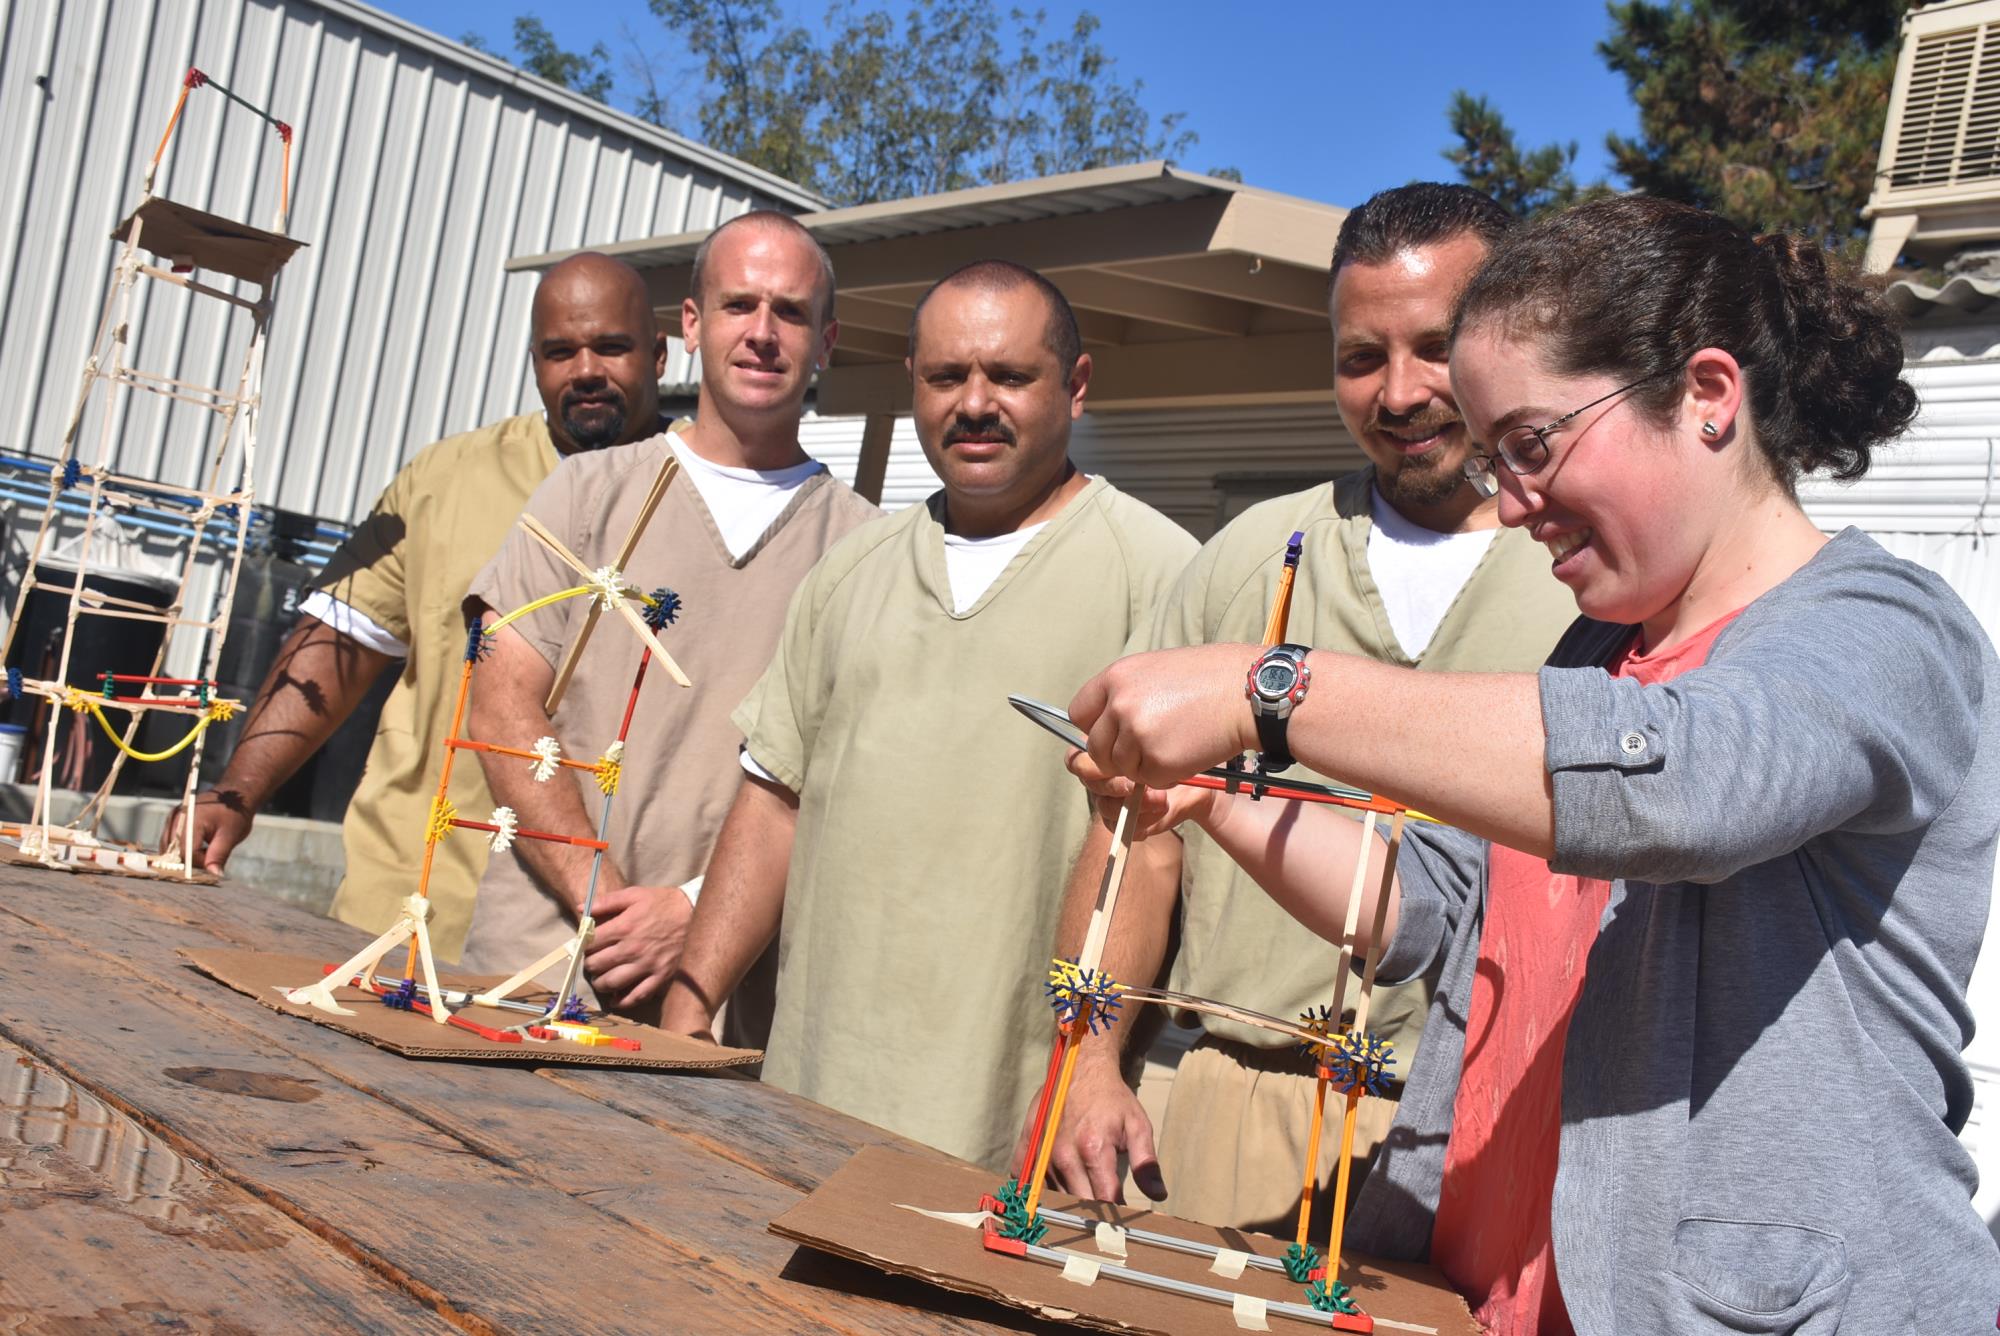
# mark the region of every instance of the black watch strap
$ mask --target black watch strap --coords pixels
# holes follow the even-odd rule
[[[1287,746],[1289,716],[1282,718],[1267,714],[1257,714],[1254,720],[1258,736],[1260,752],[1260,768],[1266,774],[1282,772],[1295,762]]]

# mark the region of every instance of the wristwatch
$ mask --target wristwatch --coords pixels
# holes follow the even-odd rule
[[[1308,691],[1311,673],[1304,661],[1310,647],[1296,644],[1282,644],[1265,650],[1248,670],[1245,695],[1250,702],[1260,744],[1262,768],[1267,773],[1281,772],[1294,762],[1286,743],[1289,717]]]

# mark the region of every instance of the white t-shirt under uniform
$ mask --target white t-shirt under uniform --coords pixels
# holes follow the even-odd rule
[[[1449,608],[1486,553],[1499,530],[1488,528],[1459,533],[1440,533],[1415,524],[1396,511],[1377,490],[1372,492],[1372,523],[1367,548],[1369,567],[1395,635],[1406,656],[1420,658]]]

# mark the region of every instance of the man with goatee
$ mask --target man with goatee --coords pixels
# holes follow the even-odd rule
[[[1167,599],[1140,650],[1262,639],[1289,536],[1304,534],[1287,641],[1435,671],[1523,671],[1538,667],[1575,614],[1572,599],[1549,572],[1548,554],[1522,530],[1500,530],[1496,502],[1481,499],[1460,474],[1471,447],[1449,386],[1449,329],[1455,296],[1515,218],[1486,196],[1458,185],[1416,184],[1383,191],[1347,215],[1332,255],[1329,295],[1337,410],[1370,464],[1334,482],[1256,505],[1207,543]],[[1255,1027],[1205,1018],[1203,1035],[1177,1067],[1155,1154],[1151,1124],[1119,1072],[1126,1025],[1085,1042],[1053,1166],[1072,1191],[1112,1200],[1121,1196],[1118,1157],[1126,1154],[1136,1183],[1179,1218],[1285,1234],[1296,1219],[1315,1069],[1290,1041]],[[1199,830],[1189,826],[1134,846],[1104,967],[1117,979],[1148,984],[1164,969],[1177,906],[1181,934],[1170,987],[1290,1019],[1332,1003],[1335,951],[1289,916]],[[1430,995],[1423,982],[1375,990],[1369,1030],[1395,1043],[1399,1074],[1408,1072]],[[1072,955],[1080,942],[1110,839],[1101,826],[1089,838],[1073,872],[1057,952]],[[1364,1100],[1357,1145],[1365,1153],[1388,1131],[1394,1099]],[[1335,1172],[1340,1119],[1332,1118],[1318,1157],[1322,1195]],[[1283,778],[1330,779],[1295,764]]]

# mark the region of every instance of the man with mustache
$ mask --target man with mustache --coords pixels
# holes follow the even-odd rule
[[[614,561],[651,482],[671,450],[682,468],[622,572],[632,585],[675,590],[686,611],[661,635],[694,685],[681,690],[655,666],[633,717],[609,853],[597,879],[585,974],[600,1003],[641,1020],[655,1018],[702,884],[701,873],[736,788],[738,734],[728,717],[772,657],[791,593],[829,546],[880,512],[806,455],[797,440],[804,395],[838,337],[832,262],[807,229],[782,214],[756,211],[721,226],[698,249],[681,321],[686,347],[701,358],[696,421],[623,447],[563,462],[525,507],[592,569]],[[502,628],[473,681],[469,731],[483,740],[526,748],[552,734],[570,758],[598,757],[617,734],[641,653],[635,638],[608,627],[594,636],[552,718],[544,707],[554,676],[590,605],[569,600]],[[463,963],[470,968],[510,973],[572,935],[590,880],[590,851],[545,841],[521,841],[491,859],[480,888]],[[494,799],[514,810],[523,827],[589,837],[602,794],[588,772],[565,770],[544,784],[518,759],[481,755]],[[487,622],[576,580],[539,542],[517,528],[470,585],[465,611]]]
[[[465,636],[458,601],[482,563],[493,554],[533,489],[566,457],[650,436],[662,430],[657,392],[667,353],[639,274],[624,263],[591,253],[567,259],[544,275],[533,298],[528,352],[543,408],[434,443],[415,456],[392,480],[370,515],[321,571],[247,716],[247,726],[217,784],[199,797],[193,844],[199,864],[219,873],[266,801],[355,709],[382,672],[401,660],[400,675],[384,706],[362,780],[342,824],[346,871],[333,903],[334,917],[376,933],[391,925],[414,885],[410,862],[421,848],[459,678]],[[460,838],[438,848],[430,885],[432,942],[446,960],[458,957],[487,850],[476,840]],[[454,799],[468,811],[491,808],[478,769],[461,765],[454,774]],[[162,849],[179,845],[177,823],[169,828]]]
[[[1006,705],[1008,692],[1063,700],[1122,649],[1195,550],[1193,539],[1164,516],[1076,469],[1067,452],[1072,420],[1082,412],[1091,366],[1066,299],[1037,272],[991,260],[948,275],[915,308],[909,359],[917,434],[944,487],[926,503],[864,528],[828,554],[795,597],[776,658],[736,716],[745,737],[746,777],[717,847],[664,1023],[699,1034],[782,924],[776,1004],[763,1079],[951,1153],[1000,1169],[1046,1060],[1049,1012],[1040,992],[1068,857],[1092,816],[1046,743]]]
[[[1329,292],[1337,411],[1370,464],[1336,481],[1251,508],[1205,545],[1134,650],[1261,640],[1289,535],[1305,534],[1287,640],[1435,671],[1513,671],[1537,668],[1575,615],[1573,601],[1549,572],[1548,554],[1522,530],[1499,530],[1496,503],[1479,497],[1460,473],[1471,446],[1451,392],[1446,351],[1454,298],[1515,218],[1487,197],[1460,185],[1416,184],[1383,191],[1347,215],[1333,251]],[[1178,1064],[1155,1155],[1151,1124],[1119,1072],[1126,1025],[1085,1042],[1053,1164],[1062,1182],[1078,1193],[1121,1200],[1120,1152],[1141,1188],[1180,1218],[1286,1234],[1296,1218],[1315,1070],[1291,1043],[1258,1028],[1204,1018],[1205,1034]],[[1330,1004],[1335,951],[1289,916],[1199,830],[1189,826],[1134,847],[1104,968],[1117,979],[1151,983],[1164,968],[1177,907],[1181,935],[1170,987],[1290,1018]],[[1398,1074],[1408,1072],[1429,999],[1427,983],[1375,990],[1369,1030],[1395,1044]],[[1071,879],[1058,951],[1071,954],[1080,942],[1110,838],[1100,825],[1086,844]],[[1389,1129],[1394,1099],[1365,1100],[1356,1145],[1366,1154]],[[1326,1194],[1336,1167],[1340,1118],[1332,1118],[1319,1154],[1320,1191]],[[1294,765],[1284,778],[1331,779]]]

